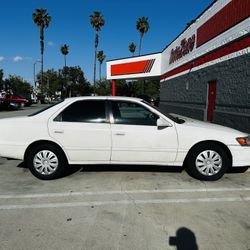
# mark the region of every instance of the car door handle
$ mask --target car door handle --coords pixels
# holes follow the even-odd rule
[[[115,135],[120,136],[124,136],[126,134],[122,132],[117,132],[119,133],[115,133]]]
[[[54,133],[59,134],[63,134],[65,132],[62,130],[54,130]]]

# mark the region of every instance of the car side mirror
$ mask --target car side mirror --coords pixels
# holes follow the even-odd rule
[[[157,119],[157,125],[158,129],[166,128],[167,127],[171,127],[172,126],[169,122],[164,119],[160,117],[160,118]]]

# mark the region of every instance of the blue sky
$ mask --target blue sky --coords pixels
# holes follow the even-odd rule
[[[132,42],[139,44],[139,35],[135,27],[136,20],[142,16],[148,16],[150,24],[150,30],[145,35],[143,39],[142,54],[157,52],[162,51],[164,47],[174,39],[185,27],[186,23],[195,18],[213,1],[211,0],[102,0],[1,0],[1,10],[0,21],[1,25],[0,52],[0,69],[4,69],[5,77],[11,74],[19,75],[33,84],[33,63],[40,58],[39,30],[34,24],[31,17],[36,8],[47,8],[48,13],[52,16],[52,21],[49,27],[45,32],[45,41],[44,64],[44,69],[53,68],[55,69],[62,68],[64,63],[63,58],[60,52],[60,46],[66,43],[70,46],[67,62],[68,66],[80,66],[83,70],[87,79],[92,83],[93,77],[93,53],[94,31],[89,22],[89,16],[94,10],[101,11],[105,19],[105,24],[100,33],[99,50],[104,50],[107,60],[131,56],[127,46]],[[105,64],[102,71],[105,75]],[[37,65],[38,70],[41,65]]]

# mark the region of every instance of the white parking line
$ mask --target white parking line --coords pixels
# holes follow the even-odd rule
[[[227,202],[246,202],[250,201],[250,197],[231,197],[227,198],[203,198],[181,199],[157,199],[135,200],[123,200],[111,201],[113,200],[107,201],[89,201],[83,202],[61,203],[49,203],[41,204],[19,205],[4,205],[0,206],[0,210],[23,209],[31,209],[52,208],[56,208],[79,207],[99,206],[112,205],[132,205],[155,204],[163,204],[186,203],[204,203]]]
[[[79,196],[84,196],[105,195],[112,195],[119,194],[117,195],[136,194],[144,194],[165,193],[190,193],[211,192],[223,192],[244,191],[250,191],[250,187],[243,187],[239,188],[210,188],[182,189],[167,189],[145,190],[122,190],[106,191],[102,191],[76,192],[72,192],[52,193],[22,194],[4,195],[0,195],[0,199],[16,199],[35,198],[43,198],[58,197]]]

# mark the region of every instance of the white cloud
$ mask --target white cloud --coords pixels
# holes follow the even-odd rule
[[[18,56],[11,57],[7,57],[7,58],[3,56],[0,56],[0,62],[7,61],[12,61],[16,63],[23,61],[32,62],[33,60],[33,58],[31,57],[25,57],[17,55]]]
[[[48,41],[48,46],[52,46],[50,47],[54,46],[54,42],[52,41]]]
[[[15,56],[13,59],[14,62],[19,62],[24,60],[24,58],[20,56]]]

